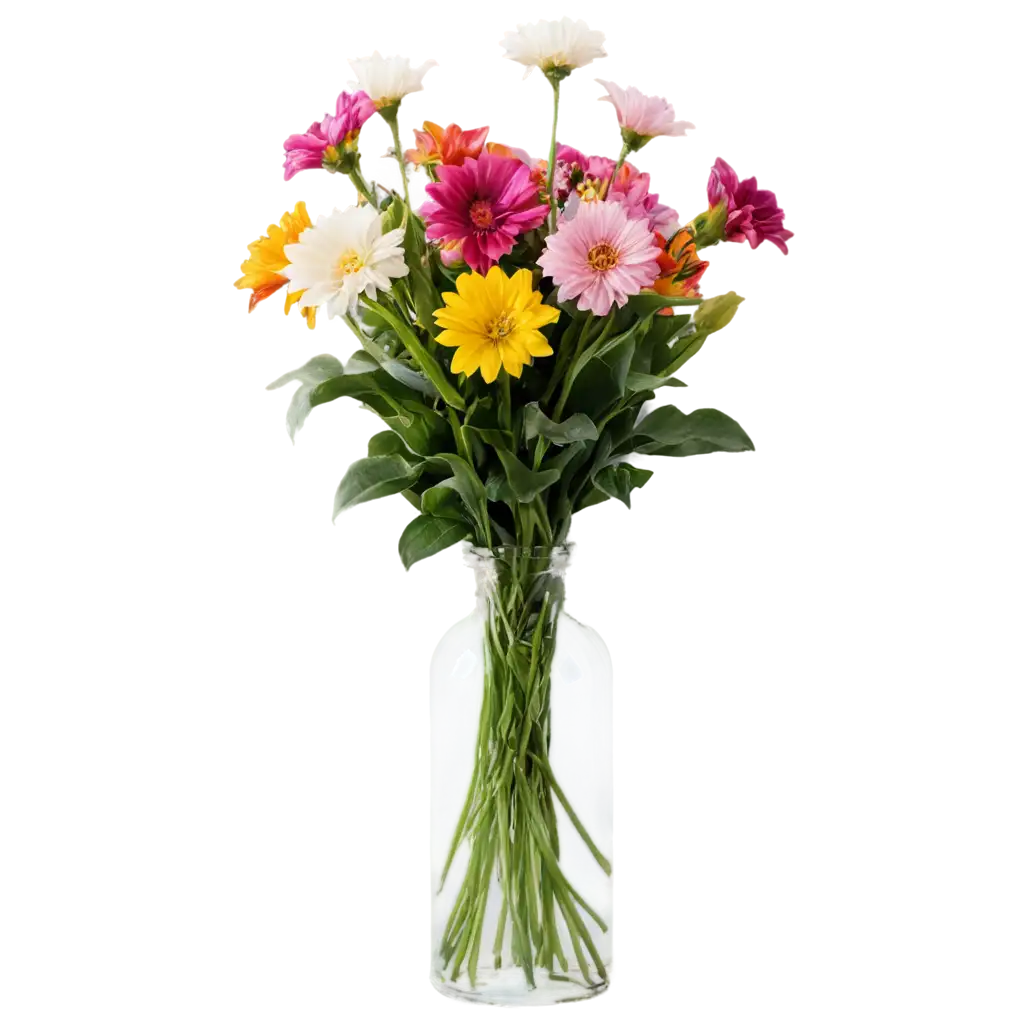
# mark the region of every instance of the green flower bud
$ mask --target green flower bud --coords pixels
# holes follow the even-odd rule
[[[692,221],[689,229],[693,237],[697,249],[706,248],[723,240],[725,236],[725,227],[728,214],[728,201],[724,199],[697,217]]]
[[[708,335],[722,329],[730,323],[739,305],[745,300],[734,292],[729,293],[707,299],[698,306],[693,316],[693,323],[697,331],[703,334]]]

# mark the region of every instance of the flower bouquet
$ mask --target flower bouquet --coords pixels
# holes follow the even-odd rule
[[[398,117],[403,97],[419,89],[432,62],[413,68],[405,58],[374,56],[351,62],[359,83],[338,97],[335,111],[285,141],[285,179],[312,168],[349,177],[357,202],[311,220],[302,201],[252,245],[237,287],[251,289],[250,310],[280,288],[313,328],[319,312],[345,320],[359,346],[347,362],[321,354],[269,386],[297,383],[286,422],[292,439],[314,407],[342,398],[354,399],[380,418],[384,427],[340,480],[333,514],[370,500],[400,493],[415,511],[397,546],[406,567],[464,540],[478,576],[479,612],[447,635],[433,662],[435,880],[434,981],[445,993],[494,1002],[553,1002],[590,996],[606,988],[610,961],[610,678],[603,644],[562,612],[570,527],[574,514],[613,498],[629,506],[633,490],[646,486],[653,472],[631,461],[633,455],[674,457],[753,450],[740,424],[715,409],[683,412],[670,403],[647,409],[659,388],[685,386],[674,375],[733,317],[742,298],[732,292],[704,298],[705,251],[721,242],[775,243],[784,253],[789,236],[774,197],[718,159],[710,172],[707,208],[684,225],[629,158],[659,136],[683,136],[690,128],[665,100],[601,81],[617,116],[621,145],[617,157],[589,156],[557,140],[560,88],[573,71],[604,55],[602,34],[567,19],[521,27],[503,39],[508,58],[544,73],[554,92],[548,159],[488,139],[488,129],[426,123],[403,152]],[[400,189],[365,180],[360,162],[360,129],[374,115],[384,119],[393,137]],[[425,173],[428,199],[418,210],[409,202],[408,167]]]

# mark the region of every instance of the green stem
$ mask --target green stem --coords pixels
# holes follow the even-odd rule
[[[447,404],[461,411],[465,409],[465,402],[440,365],[428,351],[410,326],[385,306],[363,294],[362,300],[366,306],[378,314],[392,327],[418,364],[420,368],[432,382],[441,396]]]
[[[589,313],[587,321],[577,340],[574,352],[566,371],[560,396],[553,412],[552,419],[556,422],[560,422],[562,414],[574,381],[573,370],[578,359],[587,346],[587,336],[594,319],[593,313]],[[605,323],[599,340],[605,336],[614,323],[614,316],[604,318]]]
[[[348,174],[349,177],[359,194],[365,197],[367,201],[372,205],[374,209],[379,209],[379,204],[375,189],[373,188],[365,181],[357,163]]]
[[[631,151],[631,147],[628,143],[624,142],[623,146],[611,177],[602,185],[601,194],[602,199],[606,196],[610,188],[617,178],[618,174]]]
[[[406,211],[410,209],[410,202],[407,171],[398,128],[397,113],[397,104],[385,119],[389,124],[394,142],[394,152],[395,158],[399,165]]]
[[[549,153],[547,189],[549,197],[549,231],[553,233],[556,229],[557,221],[557,204],[554,187],[557,151],[557,128],[559,108],[560,88],[560,81],[555,78],[550,78],[554,96],[552,132]]]

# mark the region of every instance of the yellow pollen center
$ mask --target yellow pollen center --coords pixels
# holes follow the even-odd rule
[[[493,224],[493,215],[490,203],[486,200],[480,200],[478,199],[471,204],[469,211],[470,217],[475,227],[479,229],[485,229],[490,228]]]
[[[339,273],[346,276],[359,271],[364,267],[364,263],[361,257],[353,250],[349,250],[340,257],[337,264],[337,269]]]
[[[609,244],[602,242],[590,249],[587,259],[590,266],[595,270],[603,272],[612,269],[618,265],[619,259],[619,251]]]
[[[487,335],[493,343],[498,344],[502,342],[514,331],[516,326],[515,321],[511,315],[507,313],[502,313],[490,321],[487,325],[486,329]]]
[[[577,192],[583,202],[590,202],[598,200],[601,196],[602,188],[602,183],[600,179],[587,178],[577,186]]]
[[[336,147],[332,145],[328,145],[324,150],[323,159],[329,162],[333,163],[338,161],[340,155]]]

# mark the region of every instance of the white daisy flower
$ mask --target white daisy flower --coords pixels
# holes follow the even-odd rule
[[[539,68],[546,74],[555,73],[563,77],[573,70],[589,64],[595,59],[607,56],[603,46],[605,37],[602,32],[590,29],[585,22],[564,17],[561,21],[542,20],[528,25],[519,25],[515,32],[506,33],[502,41],[507,58],[527,66],[527,75],[534,66]]]
[[[624,132],[632,133],[640,143],[653,140],[669,142],[681,142],[693,129],[693,125],[681,118],[677,102],[658,89],[653,89],[638,82],[603,81],[598,84],[602,94],[601,101],[613,103],[615,110],[615,121]]]
[[[369,205],[333,211],[330,215],[318,217],[316,225],[303,231],[296,243],[284,246],[284,253],[291,263],[279,271],[291,281],[290,291],[304,290],[303,305],[325,306],[329,317],[355,312],[359,296],[364,293],[371,299],[377,299],[377,289],[390,290],[392,280],[406,276],[410,272],[405,262],[401,228],[382,233],[382,216]]]
[[[438,63],[430,59],[417,68],[412,67],[408,58],[399,56],[383,57],[377,50],[369,57],[350,60],[350,65],[357,78],[356,86],[367,93],[379,108],[392,106],[400,102],[407,94],[422,90],[424,75]]]

